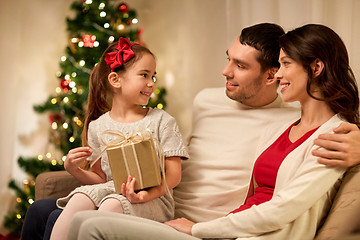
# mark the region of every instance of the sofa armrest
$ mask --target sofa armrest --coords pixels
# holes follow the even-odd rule
[[[332,207],[322,227],[318,231],[317,235],[315,239],[318,240],[343,239],[343,237],[356,233],[360,233],[360,183],[360,164],[348,170],[345,175],[332,205]]]
[[[79,181],[67,172],[65,171],[54,171],[50,172],[45,172],[38,175],[35,180],[35,200],[47,198],[56,198],[63,197],[70,193],[75,188],[82,185]]]

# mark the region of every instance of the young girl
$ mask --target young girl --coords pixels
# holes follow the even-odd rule
[[[331,206],[332,201],[338,185],[346,169],[339,167],[328,167],[318,163],[316,157],[311,154],[312,150],[320,148],[314,144],[314,140],[319,134],[329,133],[342,122],[346,121],[360,126],[359,115],[359,95],[356,81],[350,67],[347,51],[344,44],[338,35],[331,29],[322,25],[310,24],[298,28],[287,33],[280,38],[280,70],[274,75],[280,83],[283,102],[299,101],[301,105],[301,118],[290,122],[285,122],[280,120],[265,133],[260,143],[256,160],[253,170],[253,177],[245,203],[226,216],[215,220],[196,224],[186,219],[177,219],[166,223],[180,231],[199,238],[218,238],[296,240],[307,240],[314,239],[317,229],[321,224]],[[177,237],[176,239],[191,239],[187,238]]]
[[[120,38],[118,43],[114,43],[107,48],[100,61],[93,70],[90,77],[88,107],[83,134],[83,142],[90,147],[80,147],[69,151],[65,163],[65,169],[83,183],[87,185],[77,188],[66,197],[57,200],[58,207],[64,209],[55,224],[50,239],[65,239],[71,219],[76,212],[86,210],[95,210],[110,211],[147,218],[162,222],[173,219],[174,203],[172,197],[166,193],[166,184],[170,190],[179,183],[181,178],[181,167],[180,158],[189,158],[176,123],[175,119],[161,109],[144,108],[154,90],[154,83],[156,71],[156,65],[154,55],[145,47],[130,43],[126,38]],[[94,149],[105,149],[98,137],[102,137],[105,143],[111,141],[111,135],[101,135],[106,130],[116,130],[122,132],[125,136],[129,136],[133,133],[146,129],[151,129],[154,138],[158,139],[163,149],[165,157],[165,175],[166,183],[162,180],[161,185],[147,189],[134,192],[135,179],[129,176],[127,183],[122,185],[122,195],[116,194],[106,153],[93,165],[91,170],[84,170],[80,166],[89,156],[93,160],[98,156],[91,156]]]

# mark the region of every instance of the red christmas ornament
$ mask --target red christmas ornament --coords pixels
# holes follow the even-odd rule
[[[128,13],[129,12],[129,8],[128,7],[125,3],[121,3],[119,6],[119,10],[123,13]]]
[[[84,43],[84,47],[88,47],[92,48],[94,47],[94,43],[96,39],[96,36],[94,35],[84,34],[82,37]]]
[[[63,78],[63,80],[62,78],[60,82],[60,86],[66,93],[69,89],[69,85],[70,81]]]

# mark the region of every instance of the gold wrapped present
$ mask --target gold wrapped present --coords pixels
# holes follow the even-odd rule
[[[121,194],[121,187],[122,183],[126,183],[129,175],[136,178],[134,190],[138,190],[150,187],[161,185],[161,180],[160,167],[157,153],[150,130],[144,130],[134,133],[129,137],[125,137],[121,132],[115,131],[107,131],[103,134],[108,134],[117,135],[116,139],[106,144],[106,150],[117,194]]]

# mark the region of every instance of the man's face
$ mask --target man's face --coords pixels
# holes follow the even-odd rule
[[[249,106],[256,105],[257,98],[261,95],[260,93],[264,86],[266,78],[266,74],[262,71],[260,63],[258,62],[256,58],[259,51],[252,47],[247,45],[242,45],[237,38],[227,51],[228,58],[229,62],[228,63],[223,71],[223,74],[226,78],[226,93],[229,98],[242,103]]]

